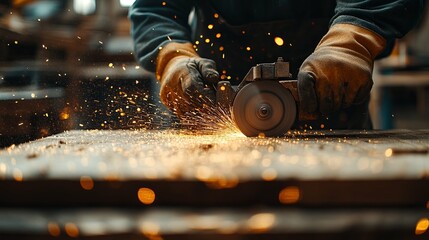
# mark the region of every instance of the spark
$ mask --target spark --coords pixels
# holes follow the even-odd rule
[[[154,191],[152,189],[148,188],[140,188],[137,193],[138,198],[140,202],[146,205],[150,205],[151,204],[155,201],[156,195]]]
[[[48,225],[48,231],[51,236],[57,237],[59,236],[61,232],[60,228],[58,224],[53,222],[49,222]]]
[[[416,225],[415,233],[416,235],[420,235],[426,232],[429,226],[429,220],[427,218],[424,218],[420,219]]]
[[[391,157],[393,155],[393,151],[392,148],[388,148],[387,150],[386,148],[385,155],[387,157]]]
[[[284,40],[280,37],[275,37],[274,40],[277,45],[280,46],[284,45]]]
[[[80,179],[80,183],[81,187],[85,190],[92,190],[94,187],[94,182],[90,176],[82,176]]]
[[[299,201],[301,193],[300,194],[300,189],[296,186],[290,186],[281,190],[279,194],[279,201],[284,204],[291,204],[296,203]]]
[[[66,234],[71,237],[75,238],[79,236],[79,230],[77,226],[73,223],[66,223],[64,227],[65,229]]]

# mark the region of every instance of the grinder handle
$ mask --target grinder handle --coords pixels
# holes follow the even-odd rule
[[[320,118],[320,115],[316,113],[308,113],[302,110],[301,106],[300,108],[300,103],[299,98],[297,84],[297,80],[284,80],[279,82],[281,85],[286,88],[291,92],[294,99],[297,104],[298,112],[298,113],[297,117],[299,121],[309,121],[316,120]]]

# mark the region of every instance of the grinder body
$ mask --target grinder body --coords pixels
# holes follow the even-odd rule
[[[297,80],[293,78],[289,71],[289,63],[280,58],[275,63],[261,63],[251,68],[239,85],[233,87],[229,81],[220,81],[218,84],[216,97],[217,105],[226,111],[231,111],[233,120],[239,129],[248,137],[261,136],[273,137],[278,136],[283,136],[292,126],[297,121],[315,120],[317,116],[307,114],[299,110],[299,99],[297,85]]]

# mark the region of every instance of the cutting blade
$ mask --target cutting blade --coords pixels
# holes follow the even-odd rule
[[[276,136],[283,136],[292,126],[295,121],[297,109],[295,101],[290,91],[284,87],[279,82],[273,81],[257,81],[245,85],[237,94],[234,100],[232,109],[234,121],[243,134],[250,137],[257,136],[265,136],[269,137]]]

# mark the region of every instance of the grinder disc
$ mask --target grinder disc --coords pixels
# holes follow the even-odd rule
[[[290,129],[294,122],[296,117],[296,104],[291,92],[276,81],[257,81],[245,85],[237,94],[234,100],[232,110],[233,118],[236,124],[243,134],[249,137],[262,135],[267,136],[282,136]]]

